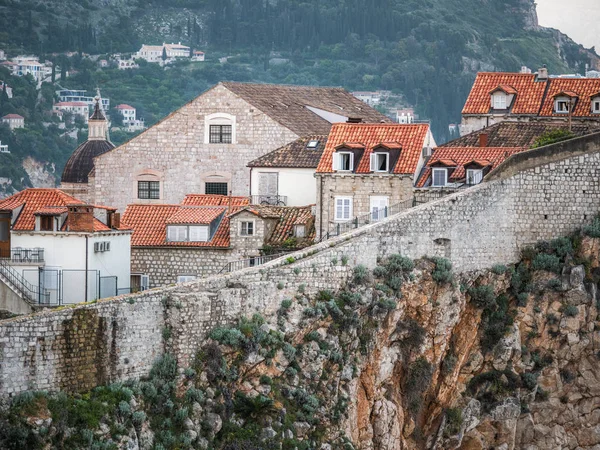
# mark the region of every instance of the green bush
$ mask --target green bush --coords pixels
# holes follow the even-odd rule
[[[528,301],[529,295],[527,292],[521,292],[523,293],[519,293],[517,297],[517,305],[520,307],[524,307],[526,306]]]
[[[341,259],[341,262],[343,266],[346,266],[348,262],[348,257],[345,255],[343,255]]]
[[[504,274],[508,270],[506,266],[501,264],[497,264],[492,267],[492,272],[498,275],[500,275]]]
[[[548,131],[539,136],[533,143],[531,146],[532,149],[541,147],[549,145],[576,137],[576,135],[567,129],[556,129],[554,130]]]
[[[290,299],[286,299],[281,302],[281,308],[285,310],[289,309],[292,305],[292,300]]]
[[[418,322],[411,318],[404,320],[399,320],[396,326],[395,333],[401,336],[403,336],[400,341],[400,347],[405,354],[409,355],[413,352],[419,350],[425,339],[426,333],[424,328],[418,324]]]
[[[281,280],[277,285],[277,289],[281,290],[284,289],[285,285]]]
[[[556,273],[560,273],[562,266],[559,258],[555,255],[548,254],[544,253],[540,253],[535,256],[532,262],[532,268],[535,270],[544,270],[550,272]]]
[[[444,431],[444,436],[448,437],[457,435],[460,431],[463,423],[462,410],[459,408],[450,408],[446,410],[446,423]]]
[[[530,372],[526,372],[521,375],[521,377],[522,383],[525,388],[529,390],[533,390],[537,385],[537,382],[538,374],[537,374]]]
[[[427,389],[431,380],[433,373],[433,367],[424,357],[420,357],[409,366],[404,389],[408,403],[408,408],[414,418],[421,409],[423,400],[423,395]]]
[[[547,285],[548,285],[549,288],[555,291],[559,291],[562,290],[562,283],[559,279],[555,278],[554,278],[550,280],[549,280]]]
[[[596,216],[591,224],[583,228],[583,233],[588,236],[594,238],[600,238],[600,215],[599,215],[597,216]]]
[[[568,305],[563,308],[562,307],[562,311],[566,316],[570,317],[574,317],[578,315],[579,313],[579,311],[577,307],[573,305]]]
[[[269,385],[269,386],[273,384],[273,380],[269,376],[262,374],[264,375],[261,375],[259,380],[260,384],[265,385]]]
[[[354,266],[353,275],[353,280],[355,284],[360,285],[365,284],[369,279],[369,270],[363,265],[359,265],[355,267]]]
[[[432,278],[437,282],[441,284],[446,284],[452,282],[453,278],[452,269],[452,265],[450,261],[444,258],[438,258],[432,258],[432,260],[435,264],[435,268],[432,273]]]
[[[469,288],[467,292],[470,296],[471,300],[480,308],[490,308],[495,306],[495,298],[494,291],[492,286],[486,285],[479,285],[481,286],[473,287]]]
[[[202,391],[202,390],[192,387],[187,390],[187,391],[185,395],[185,399],[189,402],[192,403],[197,402],[199,403],[203,401],[204,395]]]

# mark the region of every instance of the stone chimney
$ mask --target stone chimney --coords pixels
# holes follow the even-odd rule
[[[480,133],[479,136],[479,146],[483,148],[488,146],[488,134],[486,133]]]
[[[540,81],[544,81],[548,80],[548,70],[545,64],[542,68],[538,69],[537,80]]]
[[[82,204],[80,205],[74,205],[68,206],[68,215],[67,217],[68,231],[73,232],[85,232],[89,233],[93,232],[94,217],[93,212],[94,211],[93,206]]]

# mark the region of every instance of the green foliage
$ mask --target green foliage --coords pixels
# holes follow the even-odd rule
[[[568,305],[561,308],[564,315],[568,317],[576,317],[579,313],[579,311],[577,307],[573,305]]]
[[[342,266],[346,266],[348,262],[348,257],[345,255],[343,255],[341,259]]]
[[[535,140],[531,146],[531,148],[538,148],[544,146],[549,145],[576,137],[576,135],[567,129],[556,129],[544,133]]]
[[[423,395],[429,386],[433,373],[433,367],[425,358],[421,356],[409,366],[404,388],[404,390],[409,410],[414,417],[417,415],[421,408],[423,403]]]
[[[446,424],[444,430],[444,435],[447,437],[457,435],[460,431],[463,423],[462,410],[459,408],[450,408],[446,410]]]
[[[490,303],[486,304],[485,308],[482,314],[481,335],[481,346],[484,351],[490,351],[504,335],[508,332],[514,321],[514,312],[510,311],[508,298],[504,293]]]
[[[553,290],[558,291],[562,290],[562,283],[559,279],[555,278],[554,278],[548,281],[548,287]]]
[[[354,266],[353,275],[353,280],[355,284],[360,285],[364,284],[368,281],[370,276],[369,271],[364,265],[359,265],[355,267]]]
[[[289,257],[287,257],[285,261],[287,264],[291,264],[295,262],[295,258],[291,256]]]
[[[472,301],[480,308],[489,308],[495,306],[495,296],[494,291],[492,286],[488,285],[482,285],[478,286],[469,288],[467,292],[470,296]]]
[[[280,281],[277,285],[277,289],[281,290],[284,289],[285,285],[284,282]]]
[[[469,382],[467,386],[467,391],[471,396],[475,396],[482,404],[485,410],[489,411],[490,407],[507,396],[513,396],[515,392],[521,385],[521,378],[511,370],[507,369],[503,371],[494,370],[481,373],[473,377]]]
[[[440,258],[436,257],[431,259],[435,263],[435,267],[432,273],[432,278],[440,284],[446,284],[452,282],[453,278],[452,269],[452,265],[450,261],[444,258]]]
[[[560,273],[562,266],[560,260],[558,256],[544,253],[541,253],[536,255],[532,262],[532,268],[535,270],[543,270],[555,273]]]
[[[536,388],[537,384],[538,374],[530,372],[526,372],[521,375],[522,386],[531,391]]]
[[[281,308],[285,310],[289,309],[292,305],[292,300],[290,299],[286,299],[281,302]]]
[[[396,326],[395,333],[399,335],[400,339],[399,344],[405,355],[409,355],[414,352],[417,352],[423,344],[425,339],[426,333],[424,328],[419,325],[417,321],[411,318],[403,320],[399,320]]]
[[[492,272],[498,275],[501,275],[507,272],[508,268],[504,265],[500,264],[497,264],[492,267]]]
[[[598,215],[594,217],[592,224],[588,225],[583,228],[583,233],[588,236],[594,238],[600,238],[600,215]]]

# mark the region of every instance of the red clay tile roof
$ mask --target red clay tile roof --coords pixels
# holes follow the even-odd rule
[[[546,82],[536,82],[536,74],[502,73],[504,72],[479,72],[463,109],[462,114],[466,115],[471,114],[488,114],[491,108],[490,92],[501,86],[509,86],[516,91],[516,98],[511,110],[512,114],[527,114],[536,115],[538,112],[543,99]]]
[[[4,116],[3,115],[2,119],[24,119],[24,117],[18,114],[8,114]]]
[[[34,215],[58,215],[69,212],[67,207],[59,206],[46,206],[48,207],[43,207],[40,209],[34,212]]]
[[[511,86],[503,84],[499,85],[496,88],[489,92],[489,94],[491,94],[499,90],[500,90],[508,94],[515,94],[517,93],[516,89],[515,89]]]
[[[133,204],[128,205],[123,216],[122,222],[133,230],[131,242],[132,247],[191,247],[224,248],[228,248],[230,243],[229,224],[229,219],[225,214],[222,219],[218,228],[210,242],[168,242],[166,238],[166,232],[168,220],[182,209],[182,205],[159,205]],[[225,207],[220,210],[225,212]]]
[[[57,102],[59,103],[55,103],[54,106],[75,106],[79,107],[88,106],[86,103],[80,102]]]
[[[591,99],[600,89],[600,78],[551,78],[547,93],[540,112],[540,116],[565,117],[567,114],[554,113],[554,103],[555,97],[563,93],[571,97],[578,97],[572,115],[574,117],[597,117],[600,123],[600,118],[598,114],[592,114],[591,109]]]
[[[228,209],[224,207],[198,207],[190,206],[188,207],[180,207],[178,211],[167,219],[166,224],[210,224],[223,213]]]
[[[245,206],[250,204],[250,201],[248,197],[236,196],[229,196],[210,194],[187,194],[181,205],[198,206],[229,206],[229,202],[231,198],[231,206]]]
[[[392,172],[396,174],[414,174],[421,156],[429,128],[428,124],[334,124],[317,170],[318,173],[333,173],[332,160],[335,149],[341,145],[351,143],[362,143],[366,148],[358,167],[356,173],[370,173],[370,156],[372,149],[383,143],[397,142],[401,145],[400,156]]]
[[[116,106],[115,109],[135,109],[134,107],[127,104],[120,104]]]
[[[275,219],[277,222],[270,235],[266,240],[266,245],[276,247],[280,247],[288,239],[294,236],[294,225],[306,225],[305,238],[298,240],[299,247],[313,244],[316,233],[314,225],[313,205],[298,207],[287,207],[264,205],[253,205],[242,209],[230,215],[230,217],[245,211],[266,219]]]
[[[14,231],[31,231],[35,229],[35,213],[47,207],[52,206],[64,207],[69,205],[84,204],[81,201],[69,195],[58,189],[27,189],[0,201],[0,210],[7,210],[11,211],[24,204],[24,206],[12,228]]]
[[[426,187],[429,183],[431,176],[431,167],[438,163],[450,160],[456,168],[450,177],[450,181],[459,181],[465,177],[465,172],[464,165],[474,161],[489,162],[491,165],[490,170],[497,166],[511,155],[528,149],[521,147],[517,148],[501,147],[440,147],[435,150],[433,155],[428,162],[417,184],[417,187]]]
[[[99,220],[96,218],[94,218],[93,223],[93,231],[96,232],[111,231],[111,229]],[[120,230],[124,230],[128,228],[120,228]]]
[[[310,135],[299,139],[271,152],[264,155],[248,163],[247,167],[279,167],[302,168],[316,168],[318,165],[327,141],[327,135]],[[319,142],[316,148],[307,148],[307,144],[311,141],[317,141]]]

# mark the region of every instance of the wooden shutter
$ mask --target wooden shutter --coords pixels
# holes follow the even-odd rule
[[[377,166],[376,157],[376,153],[371,153],[370,158],[370,171],[374,172],[376,170]]]
[[[340,156],[338,153],[334,152],[333,155],[333,167],[332,165],[333,170],[340,170],[341,164],[340,160]]]

